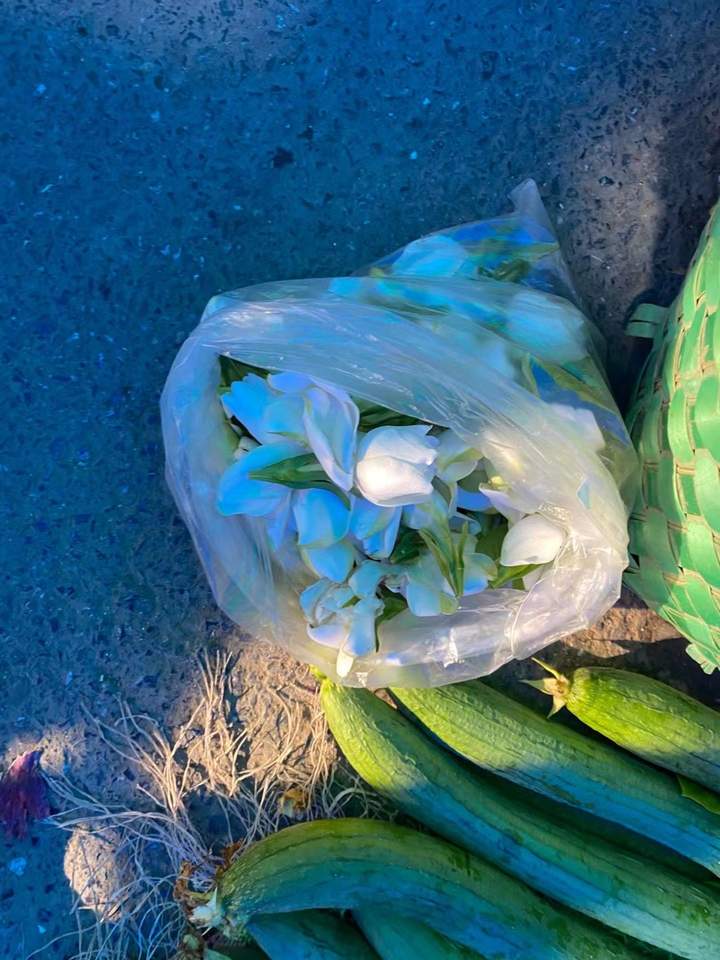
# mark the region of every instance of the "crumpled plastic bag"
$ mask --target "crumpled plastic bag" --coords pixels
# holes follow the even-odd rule
[[[315,375],[373,403],[449,428],[488,457],[524,511],[540,513],[570,531],[560,555],[527,592],[506,587],[463,598],[456,614],[416,618],[408,610],[379,626],[379,652],[356,661],[345,683],[371,686],[432,686],[486,675],[513,658],[526,658],[550,643],[597,620],[617,600],[627,557],[627,514],[634,497],[636,470],[635,454],[601,369],[602,338],[578,307],[578,298],[534,182],[528,181],[512,192],[513,214],[456,227],[421,238],[355,276],[267,283],[213,297],[199,324],[180,349],[167,380],[161,402],[167,481],[190,531],[218,604],[234,621],[254,635],[273,641],[334,678],[334,652],[310,640],[297,598],[305,583],[287,574],[269,546],[261,519],[221,516],[216,507],[218,481],[232,460],[236,443],[218,402],[219,354],[234,357],[256,366]]]

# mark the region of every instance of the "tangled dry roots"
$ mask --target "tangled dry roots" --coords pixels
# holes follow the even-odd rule
[[[122,703],[118,720],[112,726],[90,717],[100,739],[137,772],[137,805],[112,806],[77,787],[65,776],[50,778],[59,811],[51,822],[71,834],[65,868],[76,895],[77,949],[72,960],[148,960],[173,956],[185,927],[184,911],[172,894],[181,871],[194,892],[208,890],[226,851],[276,831],[293,819],[382,814],[381,806],[339,759],[318,703],[316,684],[307,670],[267,644],[246,647],[235,659],[224,653],[199,658],[197,705],[169,738],[152,717],[135,714]]]

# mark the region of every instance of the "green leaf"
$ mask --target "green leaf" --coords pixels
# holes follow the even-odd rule
[[[506,567],[499,565],[498,575],[490,582],[490,586],[494,589],[505,585],[510,582],[515,586],[515,580],[520,582],[520,589],[522,589],[522,578],[540,566],[540,564],[526,564],[512,567]]]
[[[541,369],[551,377],[555,385],[562,390],[572,391],[578,398],[601,409],[612,412],[617,417],[617,411],[604,400],[606,393],[600,386],[592,383],[588,384],[585,379],[568,371],[564,367],[548,362],[542,362],[533,357],[532,366]],[[580,370],[580,365],[578,365],[579,372],[584,376],[584,372]]]
[[[248,364],[235,358],[222,355],[218,357],[220,369],[220,381],[219,388],[221,393],[227,391],[230,387],[232,383],[244,379],[248,374],[252,373],[263,378],[267,376],[269,372],[268,370]]]
[[[695,802],[712,813],[720,815],[720,795],[695,782],[679,774],[677,777],[680,787],[681,795]]]
[[[384,603],[384,608],[382,612],[378,617],[376,621],[376,627],[382,623],[390,620],[397,616],[408,608],[405,598],[388,590],[385,586],[380,589],[380,596]]]
[[[396,541],[395,546],[388,560],[389,564],[404,564],[417,558],[420,554],[424,545],[424,541],[417,530],[401,526]]]
[[[458,544],[453,540],[448,526],[446,531],[423,529],[418,531],[428,549],[433,556],[443,576],[447,581],[456,597],[462,596],[464,588],[464,558],[457,548]],[[462,536],[457,543],[462,544]],[[465,529],[465,539],[467,536],[467,529]]]
[[[507,520],[503,519],[494,525],[486,532],[477,537],[476,543],[475,552],[484,554],[495,560],[499,558],[503,542],[508,531],[508,527]]]
[[[248,478],[279,484],[294,489],[325,489],[335,494],[349,509],[350,501],[346,494],[333,484],[313,454],[301,454],[250,472]]]
[[[420,422],[417,418],[394,411],[381,405],[373,404],[363,404],[360,410],[359,429],[363,433],[382,426],[403,426],[414,425]]]

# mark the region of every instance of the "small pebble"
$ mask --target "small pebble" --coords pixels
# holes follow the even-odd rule
[[[414,150],[410,152],[409,157],[411,160],[417,160],[418,156],[418,154],[416,150]]]
[[[8,864],[8,870],[18,877],[23,875],[27,866],[27,859],[23,857],[18,857],[11,860]]]

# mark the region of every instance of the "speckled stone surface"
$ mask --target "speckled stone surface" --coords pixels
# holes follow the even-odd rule
[[[633,348],[621,333],[628,307],[647,292],[666,302],[678,284],[717,188],[720,165],[720,21],[715,0],[603,2],[592,0],[416,0],[104,0],[4,0],[0,8],[0,248],[2,258],[0,471],[1,585],[0,749],[7,760],[25,746],[47,745],[46,762],[105,795],[133,789],[131,772],[106,757],[87,730],[81,705],[112,720],[118,695],[172,725],[186,708],[194,650],[237,641],[215,608],[164,485],[157,402],[168,365],[211,294],[256,281],[346,272],[431,229],[503,210],[507,192],[527,175],[537,178],[590,311],[610,340],[610,367],[620,396],[625,395]],[[38,826],[25,842],[0,842],[0,957],[22,958],[68,927],[70,896],[63,872],[64,838]],[[660,673],[671,663],[683,682],[694,682],[678,641],[653,644],[668,631],[637,608],[629,618],[621,611],[582,644],[613,642],[612,657],[643,641]],[[72,939],[50,946],[44,957],[72,957]],[[22,877],[9,870],[18,857],[26,861]]]

